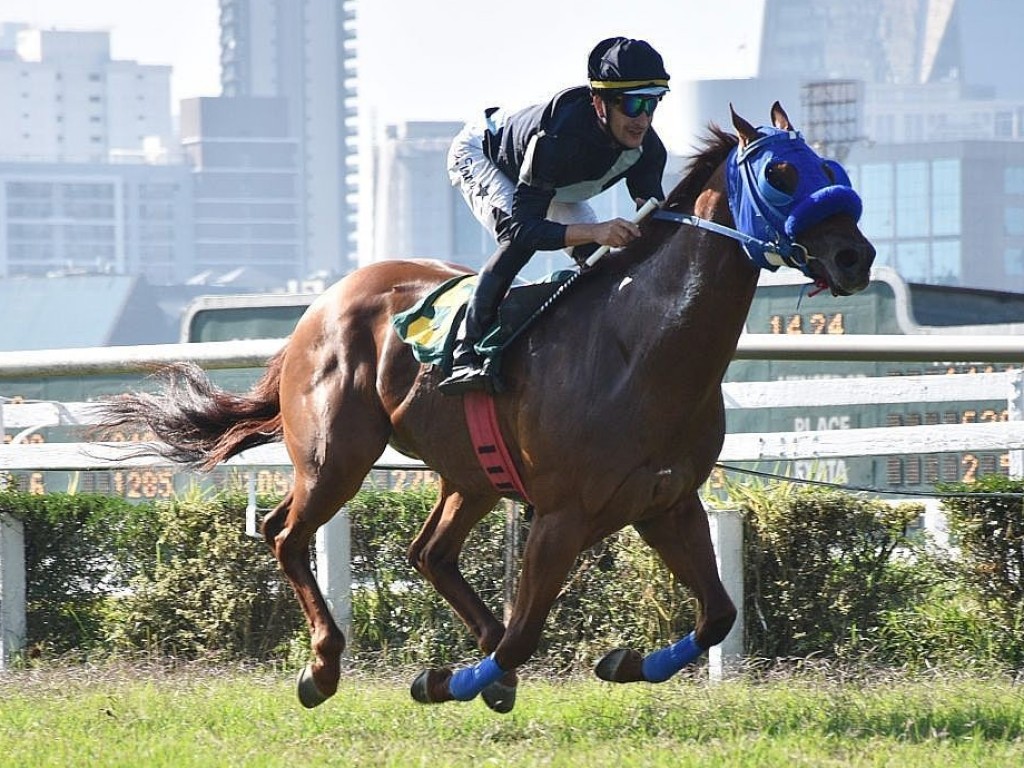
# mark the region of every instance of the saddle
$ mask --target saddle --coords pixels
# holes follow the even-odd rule
[[[400,338],[412,347],[413,355],[422,363],[439,366],[446,376],[450,373],[457,333],[469,299],[476,284],[477,275],[473,273],[455,277],[443,283],[410,308],[392,317],[392,323]],[[515,338],[534,322],[581,273],[575,270],[568,269],[555,272],[537,282],[514,285],[499,305],[496,321],[476,346],[477,351],[486,359],[492,371],[499,373],[502,355]]]

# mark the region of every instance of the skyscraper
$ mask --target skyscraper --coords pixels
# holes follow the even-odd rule
[[[1023,98],[1024,91],[1019,74],[1021,62],[1019,31],[1024,20],[1024,4],[1016,0],[863,0],[854,4],[844,0],[765,0],[762,40],[758,76],[764,78],[825,78],[858,79],[870,84],[922,85],[957,82],[967,86],[982,86],[1001,98]]]
[[[106,31],[41,30],[21,25],[0,23],[0,154],[0,159],[30,161],[106,162],[128,158],[166,160],[167,151],[174,143],[170,96],[170,67],[110,58],[110,34]]]
[[[299,145],[299,198],[301,202],[303,277],[315,274],[340,275],[356,267],[357,178],[358,166],[355,51],[356,0],[220,0],[222,86],[224,97],[275,97],[285,99],[289,126]]]

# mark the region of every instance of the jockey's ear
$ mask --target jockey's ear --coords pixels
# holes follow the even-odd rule
[[[733,125],[739,136],[740,142],[740,149],[756,140],[758,136],[756,129],[743,118],[738,115],[735,111],[732,104],[730,102],[730,111]]]
[[[592,94],[592,103],[599,122],[603,124],[607,124],[607,112],[608,106],[604,98],[597,94]]]

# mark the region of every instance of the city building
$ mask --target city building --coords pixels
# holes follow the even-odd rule
[[[345,274],[357,265],[358,130],[356,100],[355,0],[220,0],[222,95],[228,97],[282,98],[291,131],[298,142],[298,177],[302,241],[297,270],[303,277]]]
[[[376,143],[374,165],[374,200],[373,261],[397,258],[439,258],[464,264],[478,269],[495,248],[490,235],[478,222],[448,179],[446,157],[453,137],[461,128],[461,122],[410,122],[388,126]]]
[[[153,283],[184,282],[193,272],[192,224],[192,183],[185,165],[157,165],[138,163],[0,162],[0,277],[37,276],[58,273],[90,272],[103,274],[144,275]]]
[[[495,250],[496,245],[491,234],[473,215],[458,189],[452,185],[447,172],[447,153],[452,140],[462,126],[460,122],[416,121],[388,126],[375,145],[373,184],[375,194],[373,208],[373,261],[397,258],[436,258],[479,269]],[[621,183],[589,201],[600,220],[632,215],[636,207]],[[536,279],[573,264],[566,253],[556,252],[537,252],[520,275],[525,279]],[[666,192],[677,179],[679,162],[673,158],[666,174]]]
[[[755,124],[767,123],[770,102],[781,99],[794,124],[817,149],[848,164],[866,205],[861,227],[879,249],[879,263],[894,267],[905,280],[996,290],[1024,291],[1020,238],[1024,223],[1024,201],[1018,188],[1024,149],[1024,86],[1019,75],[1022,60],[1016,34],[1024,24],[1024,5],[1017,0],[871,0],[854,4],[837,0],[765,0],[758,73],[750,79],[672,83],[677,103],[682,103],[690,137],[699,135],[709,119],[727,126],[729,102]]]
[[[85,273],[112,275],[144,275],[155,283],[184,282],[192,273],[191,181],[181,160],[171,116],[170,68],[111,59],[108,31],[39,30],[20,24],[0,23],[0,156],[0,277]]]
[[[101,31],[39,30],[20,25],[0,23],[0,102],[4,117],[0,122],[0,161],[15,160],[53,162],[99,163],[130,159],[166,162],[176,144],[171,113],[170,84],[171,67],[111,59],[109,32]]]
[[[858,144],[852,148],[846,165],[865,204],[861,227],[877,249],[876,264],[893,267],[904,280],[911,282],[1024,292],[1024,142],[981,140],[900,144]]]
[[[966,86],[993,89],[999,98],[1024,99],[1024,88],[1018,74],[1020,66],[1019,30],[1024,19],[1024,6],[1017,0],[862,0],[856,4],[836,0],[765,0],[758,77],[797,79],[857,79],[868,83],[904,86],[957,82]]]
[[[290,129],[288,108],[284,98],[236,96],[187,99],[181,103],[181,139],[193,184],[194,256],[192,282],[243,284],[253,290],[270,290],[305,277],[301,181],[299,141]]]

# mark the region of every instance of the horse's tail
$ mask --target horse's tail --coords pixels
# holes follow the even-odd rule
[[[192,363],[178,363],[163,367],[153,377],[162,383],[156,393],[131,392],[106,401],[101,408],[101,429],[106,432],[125,427],[147,427],[163,442],[150,449],[174,462],[205,471],[249,448],[280,440],[282,433],[279,390],[284,349],[271,358],[264,376],[246,394],[235,394],[215,386],[200,367]]]

